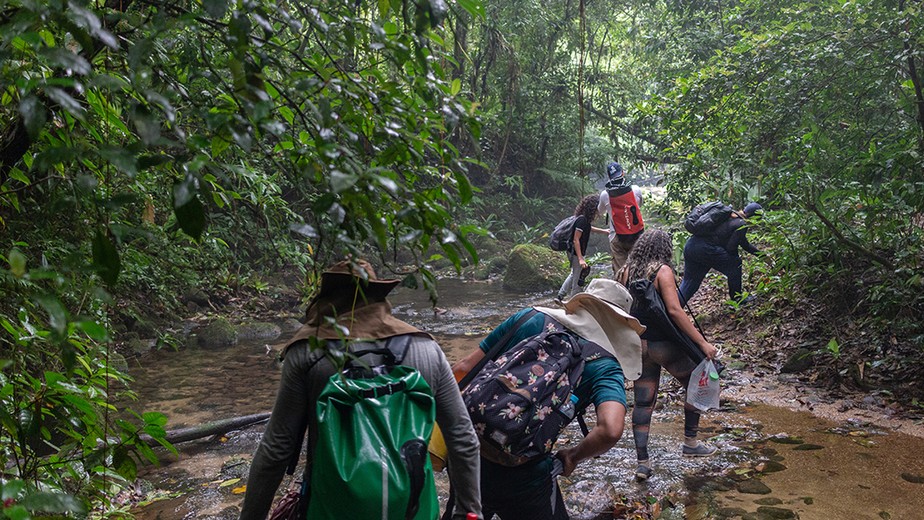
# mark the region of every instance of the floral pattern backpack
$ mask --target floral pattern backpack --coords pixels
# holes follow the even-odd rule
[[[585,362],[578,340],[573,334],[548,324],[542,333],[523,340],[495,360],[488,362],[463,391],[462,395],[481,443],[482,456],[491,461],[508,466],[516,466],[550,453],[560,432],[574,418],[576,397],[572,398],[573,389],[578,385]]]

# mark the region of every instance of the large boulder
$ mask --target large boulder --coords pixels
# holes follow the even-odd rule
[[[200,329],[197,334],[198,340],[198,344],[203,347],[210,348],[221,347],[233,345],[237,342],[237,332],[235,328],[227,319],[219,317]]]
[[[508,261],[503,283],[505,289],[523,292],[529,292],[555,290],[559,288],[567,275],[567,268],[565,264],[565,258],[562,253],[553,251],[547,247],[531,244],[522,244],[514,247],[510,254]]]

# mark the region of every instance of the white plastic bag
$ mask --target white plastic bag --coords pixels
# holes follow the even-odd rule
[[[687,391],[687,402],[697,409],[704,411],[719,408],[719,402],[720,386],[719,375],[711,359],[706,358],[694,369],[691,375]]]

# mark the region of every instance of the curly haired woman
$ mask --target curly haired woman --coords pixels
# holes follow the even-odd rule
[[[592,222],[596,218],[599,199],[599,194],[585,196],[575,208],[574,214],[577,218],[574,224],[571,247],[569,247],[569,256],[571,271],[559,290],[557,299],[560,301],[569,298],[578,292],[583,286],[584,278],[589,271],[589,266],[586,261],[585,256],[591,232],[608,233],[606,229],[593,227]]]
[[[681,347],[672,341],[664,331],[643,322],[648,328],[642,335],[642,375],[634,384],[635,401],[632,417],[632,426],[638,461],[638,467],[635,475],[637,480],[646,480],[651,474],[648,450],[650,423],[658,392],[661,370],[662,366],[687,389],[691,373],[697,365]],[[624,284],[634,280],[647,279],[652,281],[661,297],[668,315],[675,327],[688,336],[710,360],[715,357],[717,350],[694,326],[681,307],[672,260],[673,250],[670,235],[661,230],[651,229],[645,231],[637,241],[630,253],[626,264],[617,277]],[[684,407],[684,441],[681,454],[687,457],[703,457],[713,455],[717,449],[697,440],[700,412],[686,401]]]

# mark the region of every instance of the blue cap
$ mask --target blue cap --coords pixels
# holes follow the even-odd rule
[[[743,210],[746,217],[751,217],[757,212],[763,209],[760,204],[755,202],[750,202],[752,203],[747,204]]]
[[[623,167],[617,162],[610,162],[606,168],[606,172],[610,180],[615,180],[623,178],[624,174]]]

